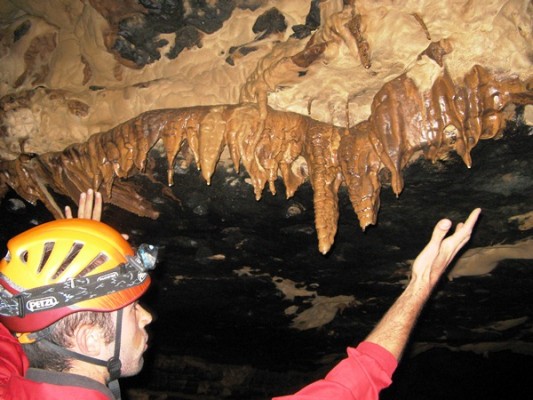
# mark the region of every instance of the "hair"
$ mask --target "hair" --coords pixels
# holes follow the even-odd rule
[[[106,344],[111,343],[115,338],[115,327],[112,320],[110,312],[81,311],[66,316],[44,329],[34,333],[39,337],[43,337],[56,344],[67,349],[71,347],[73,343],[73,337],[78,326],[84,325],[97,326],[101,328],[104,334],[104,339]],[[67,372],[71,367],[72,359],[54,350],[51,346],[47,346],[46,342],[39,339],[32,343],[22,345],[30,364],[30,367],[60,372]]]

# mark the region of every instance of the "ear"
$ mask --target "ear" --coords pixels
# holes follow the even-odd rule
[[[81,353],[89,356],[96,357],[103,351],[106,344],[100,327],[85,324],[76,328],[73,339],[73,345],[78,348],[76,349]]]

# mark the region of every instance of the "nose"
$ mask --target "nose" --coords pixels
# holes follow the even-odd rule
[[[141,305],[137,305],[137,309],[139,314],[139,318],[138,319],[142,327],[146,326],[152,322],[153,318],[152,314],[143,307]]]

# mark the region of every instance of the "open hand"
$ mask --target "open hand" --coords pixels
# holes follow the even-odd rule
[[[429,284],[428,289],[432,289],[457,253],[469,240],[476,222],[482,209],[475,208],[464,223],[459,223],[451,236],[445,238],[453,223],[448,219],[444,219],[438,222],[435,227],[431,238],[429,242],[415,260],[412,267],[412,282],[416,282],[425,284]]]

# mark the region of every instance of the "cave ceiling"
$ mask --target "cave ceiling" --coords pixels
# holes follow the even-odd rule
[[[73,205],[80,192],[92,187],[104,193],[106,221],[130,234],[133,242],[154,241],[162,244],[164,257],[153,302],[160,317],[153,325],[159,340],[151,368],[143,377],[152,391],[169,390],[193,396],[202,385],[213,397],[258,398],[282,393],[262,387],[252,394],[212,378],[230,363],[248,378],[291,390],[271,368],[290,372],[294,386],[328,365],[354,339],[362,339],[408,280],[409,264],[440,217],[464,218],[473,207],[482,207],[483,215],[470,245],[448,275],[413,339],[412,356],[442,350],[480,354],[510,353],[532,359],[531,262],[533,255],[533,142],[533,4],[526,0],[450,1],[219,0],[215,1],[144,0],[0,0],[0,203],[2,241],[34,224],[63,216],[64,205]],[[179,345],[165,327],[179,320],[190,321],[187,332],[179,329]],[[193,385],[176,378],[191,372],[206,379]],[[399,372],[405,382],[413,382],[414,374],[406,367]],[[397,385],[389,395],[400,399],[403,388]]]

